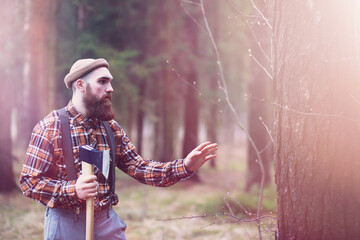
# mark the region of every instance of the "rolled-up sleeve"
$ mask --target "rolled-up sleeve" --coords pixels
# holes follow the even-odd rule
[[[59,149],[55,149],[55,144],[54,146],[55,138],[60,134],[53,134],[59,130],[50,126],[45,127],[40,123],[35,126],[35,127],[32,133],[29,145],[26,152],[19,180],[21,190],[23,191],[24,195],[50,207],[55,207],[59,205],[66,205],[70,206],[78,202],[75,191],[75,181],[68,181],[62,178],[62,173],[56,162],[56,156],[55,152],[59,152]]]
[[[137,180],[142,183],[149,185],[161,187],[165,187],[170,186],[182,180],[184,180],[192,176],[192,173],[187,172],[184,163],[184,159],[179,159],[169,162],[164,163],[158,162],[151,160],[145,160],[137,153],[135,148],[124,131],[120,126],[113,122],[117,126],[112,126],[115,133],[117,144],[117,164],[118,168]]]

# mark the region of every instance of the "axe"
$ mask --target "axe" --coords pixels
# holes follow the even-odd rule
[[[88,145],[84,145],[79,147],[79,158],[82,163],[82,175],[94,175],[94,165],[102,172],[106,179],[108,178],[109,172],[110,161],[109,150],[101,151],[96,150],[92,147]],[[86,201],[86,240],[93,240],[94,218],[94,198],[87,198]]]

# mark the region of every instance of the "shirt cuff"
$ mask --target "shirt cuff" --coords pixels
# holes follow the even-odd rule
[[[75,186],[76,184],[76,180],[71,180],[73,181],[67,181],[63,184],[62,189],[64,195],[67,202],[68,202],[69,206],[76,205],[80,203],[78,198],[76,194]]]
[[[178,162],[177,173],[178,173],[177,175],[183,179],[181,180],[185,180],[191,177],[195,174],[195,172],[191,172],[187,170],[185,166],[185,162],[184,159],[179,159]]]

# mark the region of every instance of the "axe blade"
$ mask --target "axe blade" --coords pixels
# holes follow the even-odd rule
[[[108,179],[109,169],[110,157],[109,150],[102,151],[98,151],[96,150],[92,147],[88,145],[84,145],[79,147],[79,157],[80,161],[83,161],[95,166],[102,172],[104,176]]]

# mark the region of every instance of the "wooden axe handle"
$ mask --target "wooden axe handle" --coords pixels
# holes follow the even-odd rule
[[[93,240],[93,236],[94,220],[94,198],[89,198],[87,199],[86,200],[86,240]],[[82,174],[85,175],[93,175],[94,173],[94,166],[90,164],[83,161],[82,162]]]

